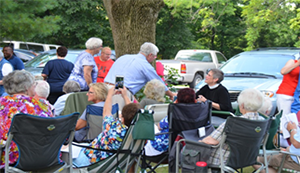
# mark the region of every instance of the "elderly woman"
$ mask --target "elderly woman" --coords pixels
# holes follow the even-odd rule
[[[87,94],[88,98],[88,101],[92,101],[94,106],[103,107],[107,96],[108,90],[107,86],[103,83],[91,83],[90,86],[89,90]],[[86,111],[85,109],[83,113],[81,116],[78,120],[76,125],[75,130],[79,130],[87,126],[86,115]]]
[[[77,59],[74,64],[74,67],[69,78],[69,80],[73,80],[79,83],[81,88],[81,91],[86,91],[89,89],[89,85],[96,82],[98,73],[97,65],[96,64],[93,55],[98,54],[102,47],[102,40],[99,38],[93,37],[89,39],[88,39],[85,45],[87,49],[78,55]]]
[[[163,103],[165,102],[165,97],[164,99],[165,93],[165,86],[161,81],[157,79],[152,79],[154,80],[149,81],[146,85],[143,93],[145,94],[146,98],[142,99],[140,103],[140,105],[143,109],[146,105],[154,104]]]
[[[55,116],[59,116],[60,114],[63,110],[65,106],[65,103],[69,95],[75,92],[79,92],[81,90],[80,86],[78,82],[72,80],[68,80],[64,85],[63,87],[63,91],[65,94],[59,97],[55,103],[54,105],[55,111]]]
[[[258,111],[261,107],[263,104],[263,96],[261,92],[256,89],[246,89],[242,91],[238,97],[238,103],[240,111],[243,115],[239,117],[255,120],[263,120],[264,118],[260,116],[259,117]],[[224,122],[213,132],[208,136],[204,138],[201,142],[203,142],[210,145],[218,145],[221,139],[221,135],[224,128],[226,122]],[[220,165],[220,161],[218,158],[218,149],[214,149],[212,152],[210,159],[208,160],[208,164],[213,164]],[[224,163],[228,158],[230,153],[230,149],[226,143],[223,148],[225,152],[225,158]]]
[[[221,83],[221,82],[224,78],[224,74],[221,70],[217,69],[211,69],[208,73],[205,78],[205,83],[208,85],[203,86],[200,90],[196,92],[196,97],[199,102],[205,102],[207,99],[211,101],[213,109],[217,110],[234,112],[233,111],[231,104],[230,97],[228,91]],[[227,118],[227,116],[217,115],[223,118]]]
[[[0,144],[3,144],[7,139],[7,134],[9,130],[13,116],[18,113],[24,113],[44,117],[53,117],[51,110],[47,103],[42,100],[38,100],[32,97],[35,95],[35,88],[36,84],[34,76],[29,72],[22,70],[15,70],[3,78],[3,82],[5,90],[9,95],[0,98],[0,121],[2,125],[0,127],[0,134],[1,138],[0,140]],[[17,161],[19,153],[16,145],[13,141],[10,147],[9,159],[11,165]],[[5,167],[4,166],[4,153],[2,153],[1,164],[1,168]]]
[[[40,100],[40,99],[44,101],[46,103],[47,103],[53,113],[54,116],[54,106],[52,104],[51,105],[47,99],[48,95],[49,97],[50,90],[50,86],[48,82],[41,80],[37,81],[36,82],[35,92],[36,94],[34,96],[35,99]]]

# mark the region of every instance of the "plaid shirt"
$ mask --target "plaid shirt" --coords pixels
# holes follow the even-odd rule
[[[218,151],[219,149],[220,148],[216,148],[212,150],[211,156],[208,162],[209,164],[220,165],[220,155]],[[220,142],[223,130],[226,122],[225,122],[221,124],[215,131],[210,134],[211,137]],[[239,117],[241,117],[253,120],[264,120],[264,118],[260,116],[259,115],[258,113],[254,112],[249,112],[241,116]],[[229,147],[225,142],[225,145],[223,145],[222,152],[222,153],[226,153],[224,155],[224,162],[226,163],[230,153]]]

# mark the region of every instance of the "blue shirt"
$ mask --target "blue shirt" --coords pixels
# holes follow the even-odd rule
[[[133,94],[137,93],[147,82],[153,79],[157,79],[164,83],[162,79],[158,76],[153,66],[149,63],[144,55],[140,54],[128,54],[122,56],[118,58],[112,66],[103,82],[106,82],[114,84],[116,75],[124,76],[124,84],[132,93]],[[168,90],[167,86],[165,86],[165,90],[167,91]]]
[[[73,80],[79,83],[82,91],[87,91],[89,88],[85,80],[83,70],[84,66],[93,66],[92,72],[91,73],[92,83],[96,83],[98,73],[98,69],[93,56],[89,53],[85,51],[83,51],[83,52],[79,54],[74,64],[74,67],[68,80]]]
[[[8,60],[11,64],[13,66],[14,70],[20,70],[24,69],[24,64],[21,59],[14,55],[9,59]]]

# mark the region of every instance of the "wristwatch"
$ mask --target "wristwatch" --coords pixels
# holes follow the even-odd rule
[[[296,129],[292,129],[288,131],[290,132],[288,133],[293,133],[291,132],[298,130]]]

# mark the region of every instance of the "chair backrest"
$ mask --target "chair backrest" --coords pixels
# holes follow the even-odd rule
[[[281,111],[277,113],[277,114],[273,116],[275,117],[271,117],[272,121],[268,132],[269,133],[268,138],[266,142],[265,146],[267,150],[279,148],[280,146],[280,141],[278,141],[281,138],[277,138],[277,144],[278,143],[276,147],[274,144],[274,138],[275,136],[278,132],[280,124],[280,121],[282,114],[283,111],[281,109]]]
[[[73,114],[51,118],[40,117],[27,114],[17,114],[13,117],[10,129],[8,138],[7,143],[9,145],[12,139],[16,143],[19,150],[19,156],[17,164],[14,166],[25,171],[33,171],[41,169],[50,167],[56,165],[61,165],[62,163],[59,158],[60,152],[61,147],[68,137],[70,137],[70,141],[72,142],[74,135],[74,131],[79,114],[74,112]],[[5,166],[8,167],[8,164]]]
[[[95,138],[103,131],[102,127],[103,121],[103,107],[96,106],[92,105],[87,105],[86,110],[86,117],[88,129],[87,138],[87,140],[91,140]],[[112,107],[112,114],[114,117],[118,117],[118,113],[119,109],[118,104],[114,104]]]
[[[168,113],[168,109],[169,103],[165,103],[167,104],[154,104],[148,105],[144,108],[147,110],[152,110],[154,111],[153,118],[155,123],[159,123],[161,119],[162,120],[165,116],[166,117]]]
[[[135,124],[139,121],[138,117],[147,114],[153,115],[153,111],[151,111],[145,110],[144,112],[140,111],[137,113],[130,126],[129,126],[120,148],[118,149],[121,151],[128,150],[131,152],[129,153],[117,153],[99,162],[93,164],[88,167],[88,171],[91,172],[116,172],[116,167],[118,167],[123,170],[128,168],[128,166],[132,164],[135,160],[136,157],[141,156],[141,152],[143,148],[145,143],[145,139],[133,139],[133,135],[134,131],[143,133],[146,129],[135,128]],[[129,171],[127,170],[128,171],[123,171],[125,172]]]
[[[210,124],[211,120],[211,114],[212,108],[211,103],[209,100],[208,102],[196,103],[175,103],[177,104],[171,103],[169,105],[168,111],[169,133],[170,133],[169,138],[169,149],[171,148],[174,141],[179,133],[182,131],[194,129],[205,126]]]
[[[62,112],[61,111],[61,115],[66,115],[70,114],[74,112],[79,112],[80,114],[81,115],[84,111],[85,110],[87,105],[93,104],[93,102],[89,101],[88,102],[87,92],[77,92],[70,94],[67,99],[65,103],[65,106]]]
[[[221,139],[219,153],[222,149],[225,141],[227,143],[230,149],[230,154],[226,165],[232,168],[236,169],[256,164],[257,155],[258,157],[260,147],[264,139],[266,138],[269,127],[270,127],[271,119],[259,120],[252,120],[244,118],[238,117],[228,117],[222,134],[223,141]],[[221,166],[225,166],[224,165],[221,161]],[[220,155],[223,156],[223,154]]]

